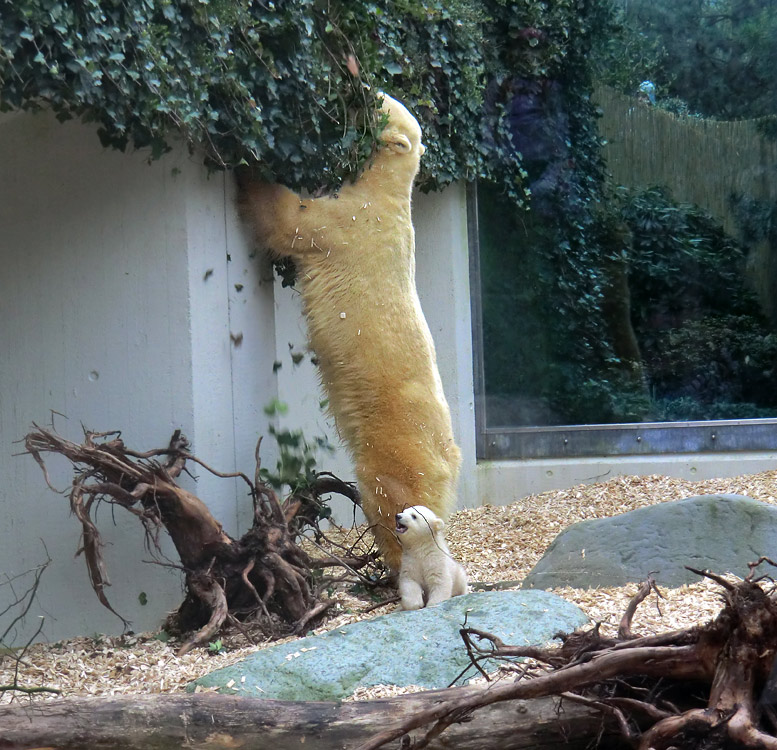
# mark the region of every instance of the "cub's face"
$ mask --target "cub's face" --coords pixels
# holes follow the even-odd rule
[[[443,520],[438,517],[428,508],[424,506],[413,506],[395,515],[396,532],[399,536],[400,543],[404,545],[416,540],[433,538],[436,533],[442,531],[444,524]]]

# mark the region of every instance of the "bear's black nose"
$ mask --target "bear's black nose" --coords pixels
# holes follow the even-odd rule
[[[397,513],[399,514],[396,514],[395,518],[396,520],[400,520],[401,514],[402,513]]]

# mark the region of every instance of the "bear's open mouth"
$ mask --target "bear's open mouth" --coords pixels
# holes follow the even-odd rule
[[[400,534],[401,534],[406,532],[408,527],[400,520],[396,518],[396,532]]]

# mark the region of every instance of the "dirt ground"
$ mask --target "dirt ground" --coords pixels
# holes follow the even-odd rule
[[[529,496],[507,506],[490,505],[458,511],[448,523],[447,537],[452,554],[464,564],[472,585],[520,581],[539,559],[558,533],[576,521],[611,516],[641,507],[700,494],[737,493],[777,505],[777,470],[732,478],[694,482],[659,476],[625,476],[598,483]],[[175,655],[175,645],[163,632],[114,637],[85,637],[30,647],[19,667],[19,683],[28,686],[45,686],[60,689],[62,696],[176,692],[196,677],[232,663],[257,649],[280,641],[249,643],[239,631],[222,638],[224,649],[220,654],[201,648],[180,658]],[[710,620],[722,607],[717,590],[708,580],[675,589],[661,589],[663,599],[653,596],[639,607],[633,625],[635,634],[662,632]],[[602,633],[614,635],[625,606],[638,587],[634,584],[622,588],[586,590],[565,589],[554,592],[579,605],[594,622],[602,622]],[[394,610],[396,603],[375,607],[375,598],[339,590],[335,595],[338,601],[333,616],[314,632],[319,633]],[[412,686],[383,686],[359,691],[353,699],[366,699],[413,690]],[[7,654],[0,653],[0,686],[13,680],[14,664]],[[30,699],[7,691],[0,695],[0,703]],[[359,530],[342,530],[342,539],[357,535]],[[45,694],[34,699],[56,699],[57,695]]]

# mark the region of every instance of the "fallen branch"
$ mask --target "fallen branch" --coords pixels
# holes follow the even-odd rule
[[[480,662],[486,658],[529,657],[547,666],[513,682],[501,682],[431,705],[360,744],[357,750],[376,750],[421,728],[425,733],[413,739],[413,750],[425,748],[454,722],[497,703],[557,695],[599,710],[618,726],[622,737],[640,750],[696,750],[701,747],[752,750],[777,750],[777,739],[768,702],[760,699],[766,688],[773,689],[772,673],[777,655],[777,598],[753,581],[753,565],[747,578],[734,583],[708,571],[695,571],[721,585],[725,605],[717,618],[707,625],[655,636],[635,637],[630,624],[637,607],[656,586],[649,577],[630,604],[620,624],[618,640],[601,638],[598,627],[564,637],[561,647],[552,648],[509,646],[488,632],[463,627],[461,631],[474,666],[482,671]],[[663,698],[662,691],[678,695],[676,703]]]
[[[0,693],[18,693],[28,695],[33,695],[42,693],[59,694],[60,690],[45,686],[29,687],[19,681],[19,665],[26,665],[24,658],[29,648],[41,633],[45,620],[40,618],[38,626],[22,646],[15,646],[13,642],[16,631],[29,612],[36,597],[42,576],[51,561],[47,554],[47,560],[35,568],[13,576],[4,575],[0,583],[0,588],[7,587],[10,592],[8,603],[0,613],[0,664],[7,659],[13,662],[14,667],[12,681],[6,684],[0,684]],[[23,592],[18,593],[16,589],[19,582],[28,579],[31,575],[32,581]]]
[[[18,750],[47,747],[63,750],[164,750],[181,747],[220,750],[244,747],[296,750],[308,747],[318,750],[349,750],[372,735],[379,727],[390,725],[451,695],[462,696],[472,693],[472,687],[427,692],[365,702],[287,702],[215,694],[132,696],[101,698],[72,698],[1,709],[2,747]],[[460,750],[585,750],[600,730],[612,735],[612,729],[603,724],[599,711],[545,699],[516,705],[503,704],[484,709],[467,722],[448,727],[443,740],[429,745],[435,750],[454,747]]]

